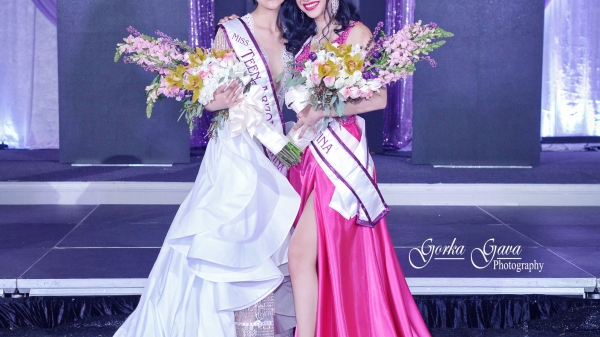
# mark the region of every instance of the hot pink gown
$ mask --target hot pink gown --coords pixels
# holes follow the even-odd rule
[[[406,336],[424,337],[430,335],[411,294],[398,261],[389,235],[385,218],[379,221],[374,228],[356,225],[356,217],[347,220],[328,205],[336,188],[321,168],[308,147],[303,155],[301,163],[290,170],[290,181],[301,196],[300,215],[310,194],[314,192],[314,205],[316,213],[318,237],[318,289],[319,287],[316,337],[383,337]],[[352,116],[341,124],[360,141],[361,131]],[[345,43],[352,25],[334,42]],[[305,50],[298,55],[297,60],[302,62],[309,53]]]

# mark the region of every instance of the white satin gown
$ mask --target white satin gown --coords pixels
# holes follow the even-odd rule
[[[168,336],[205,337],[236,337],[236,325],[234,321],[234,312],[249,307],[270,296],[284,278],[278,266],[287,262],[287,244],[291,227],[299,207],[299,197],[284,175],[268,160],[263,151],[246,132],[237,137],[231,138],[226,124],[217,137],[210,140],[193,188],[179,208],[152,270],[138,306],[117,332],[116,337],[164,337]]]

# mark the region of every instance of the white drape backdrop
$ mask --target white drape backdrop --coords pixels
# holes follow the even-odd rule
[[[22,0],[2,1],[0,8],[0,141],[12,148],[36,149],[41,148],[59,148],[58,120],[58,88],[57,31],[55,26],[38,10],[33,2]]]
[[[544,57],[542,99],[542,123],[541,137],[568,136],[600,136],[600,0],[546,0],[544,48]]]

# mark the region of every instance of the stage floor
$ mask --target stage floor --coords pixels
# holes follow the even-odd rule
[[[479,206],[392,206],[392,212],[387,216],[389,229],[399,260],[414,294],[528,294],[532,293],[574,295],[582,296],[597,287],[600,273],[600,207],[501,207]],[[178,207],[177,205],[0,205],[0,288],[11,293],[16,288],[33,296],[56,295],[98,295],[139,294]],[[450,249],[437,248],[434,255],[429,245],[447,246],[455,242]],[[496,245],[494,257],[490,254],[493,249],[492,244]],[[529,269],[517,270],[517,264]]]
[[[530,169],[481,169],[439,168],[410,164],[410,152],[374,156],[381,190],[392,210],[387,219],[392,240],[411,289],[416,294],[554,294],[582,296],[598,287],[600,276],[600,152],[541,152],[541,165]],[[56,295],[112,295],[140,293],[177,209],[196,177],[202,157],[199,153],[192,156],[190,164],[178,164],[171,167],[76,167],[58,162],[58,150],[1,150],[0,155],[0,288],[9,294],[17,289],[33,296]]]

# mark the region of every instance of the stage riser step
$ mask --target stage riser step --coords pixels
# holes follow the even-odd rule
[[[593,278],[414,278],[408,277],[406,279],[412,293],[416,295],[483,295],[506,294],[520,295],[531,294],[560,295],[579,296],[584,297],[586,292],[592,292],[600,283],[599,279]],[[146,278],[135,278],[133,279],[19,279],[14,281],[20,293],[27,293],[31,296],[102,296],[125,295],[140,295],[146,282]]]

